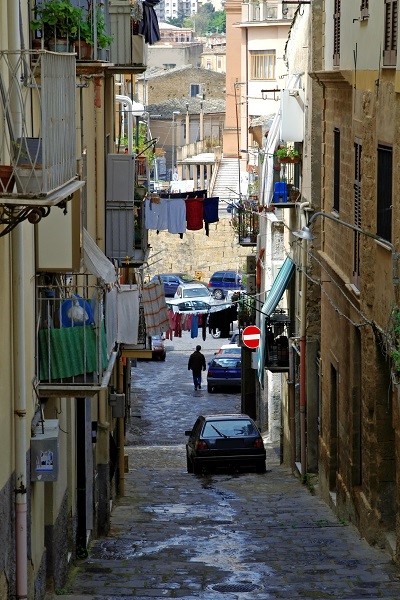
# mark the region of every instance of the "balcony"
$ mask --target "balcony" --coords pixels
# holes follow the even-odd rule
[[[39,276],[37,288],[37,321],[38,325],[36,374],[38,383],[38,394],[43,397],[58,395],[67,396],[82,396],[93,395],[108,384],[108,377],[116,354],[108,349],[108,345],[115,345],[107,340],[103,310],[105,293],[103,288],[89,283],[91,276],[80,274],[70,276],[46,274]]]
[[[254,197],[248,197],[250,199],[242,200],[239,206],[234,209],[234,214],[232,220],[233,226],[237,233],[239,246],[256,246],[257,242],[257,236],[259,232],[258,198]]]
[[[116,73],[143,73],[147,67],[147,46],[144,36],[137,33],[136,23],[131,16],[132,8],[130,4],[125,0],[116,0],[109,6],[110,24],[110,29],[113,40],[110,47],[110,59],[111,63],[109,70]]]
[[[60,54],[43,51],[0,51],[0,205],[4,208],[0,222],[5,224],[5,217],[10,220],[27,218],[32,222],[36,222],[49,211],[45,208],[56,205],[83,186],[84,182],[78,180],[77,171],[75,137],[75,70],[76,60],[74,54]],[[7,223],[11,230],[13,223]]]

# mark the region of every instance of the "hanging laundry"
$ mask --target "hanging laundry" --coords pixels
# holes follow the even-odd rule
[[[198,197],[194,197],[196,198],[185,199],[186,209],[186,214],[187,230],[198,230],[202,229],[203,225],[203,199]]]
[[[145,229],[160,231],[168,229],[168,203],[166,199],[160,198],[159,202],[155,202],[150,199],[145,199]]]
[[[186,229],[186,205],[184,200],[181,196],[180,198],[171,198],[167,200],[168,206],[168,232],[175,234],[181,234],[185,233]]]
[[[212,197],[210,198],[205,198],[203,202],[203,219],[204,219],[206,235],[209,236],[209,224],[214,223],[219,221],[219,197]]]
[[[191,333],[191,338],[193,339],[198,337],[198,318],[197,314],[193,315],[192,314]]]

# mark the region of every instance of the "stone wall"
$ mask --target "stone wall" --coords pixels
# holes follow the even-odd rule
[[[152,249],[149,256],[150,269],[144,273],[150,278],[156,274],[175,272],[185,272],[206,282],[215,271],[226,269],[239,270],[245,271],[246,261],[246,256],[256,251],[254,247],[242,247],[238,245],[237,237],[232,227],[230,218],[221,218],[219,223],[209,225],[209,236],[206,235],[204,230],[194,231],[187,231],[180,240],[179,235],[174,235],[164,231],[158,234],[154,231],[149,231],[149,243]]]

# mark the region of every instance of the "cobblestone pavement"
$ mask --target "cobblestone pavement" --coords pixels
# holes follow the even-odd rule
[[[69,600],[141,600],[171,598],[213,600],[339,599],[344,600],[387,599],[398,600],[400,596],[400,573],[385,552],[367,545],[351,525],[338,521],[326,505],[285,468],[279,465],[278,454],[267,442],[267,474],[225,474],[197,476],[187,474],[184,430],[190,428],[199,412],[232,412],[240,409],[240,397],[238,393],[209,394],[204,390],[194,393],[186,358],[197,342],[187,337],[169,342],[166,363],[140,362],[134,372],[132,416],[127,437],[127,453],[129,457],[129,472],[126,476],[126,494],[113,506],[110,536],[93,542],[88,558],[75,564],[63,597]],[[202,345],[208,360],[220,342],[208,338]]]

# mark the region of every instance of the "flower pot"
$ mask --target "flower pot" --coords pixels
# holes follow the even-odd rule
[[[36,194],[42,193],[43,187],[42,172],[42,168],[34,168],[30,165],[23,166],[17,166],[15,169],[15,177],[17,189],[17,192],[21,194]]]
[[[300,157],[281,157],[280,159],[279,157],[279,162],[284,164],[287,163],[299,163],[300,161]]]
[[[53,38],[49,40],[48,45],[49,50],[55,52],[62,52],[69,53],[71,50],[71,45],[69,40],[68,39],[58,38]]]
[[[74,49],[77,54],[77,59],[80,60],[92,60],[92,54],[93,46],[83,40],[79,40],[74,42]]]
[[[0,165],[0,193],[11,193],[13,190],[15,182],[15,178],[13,172],[13,167],[9,165]]]

